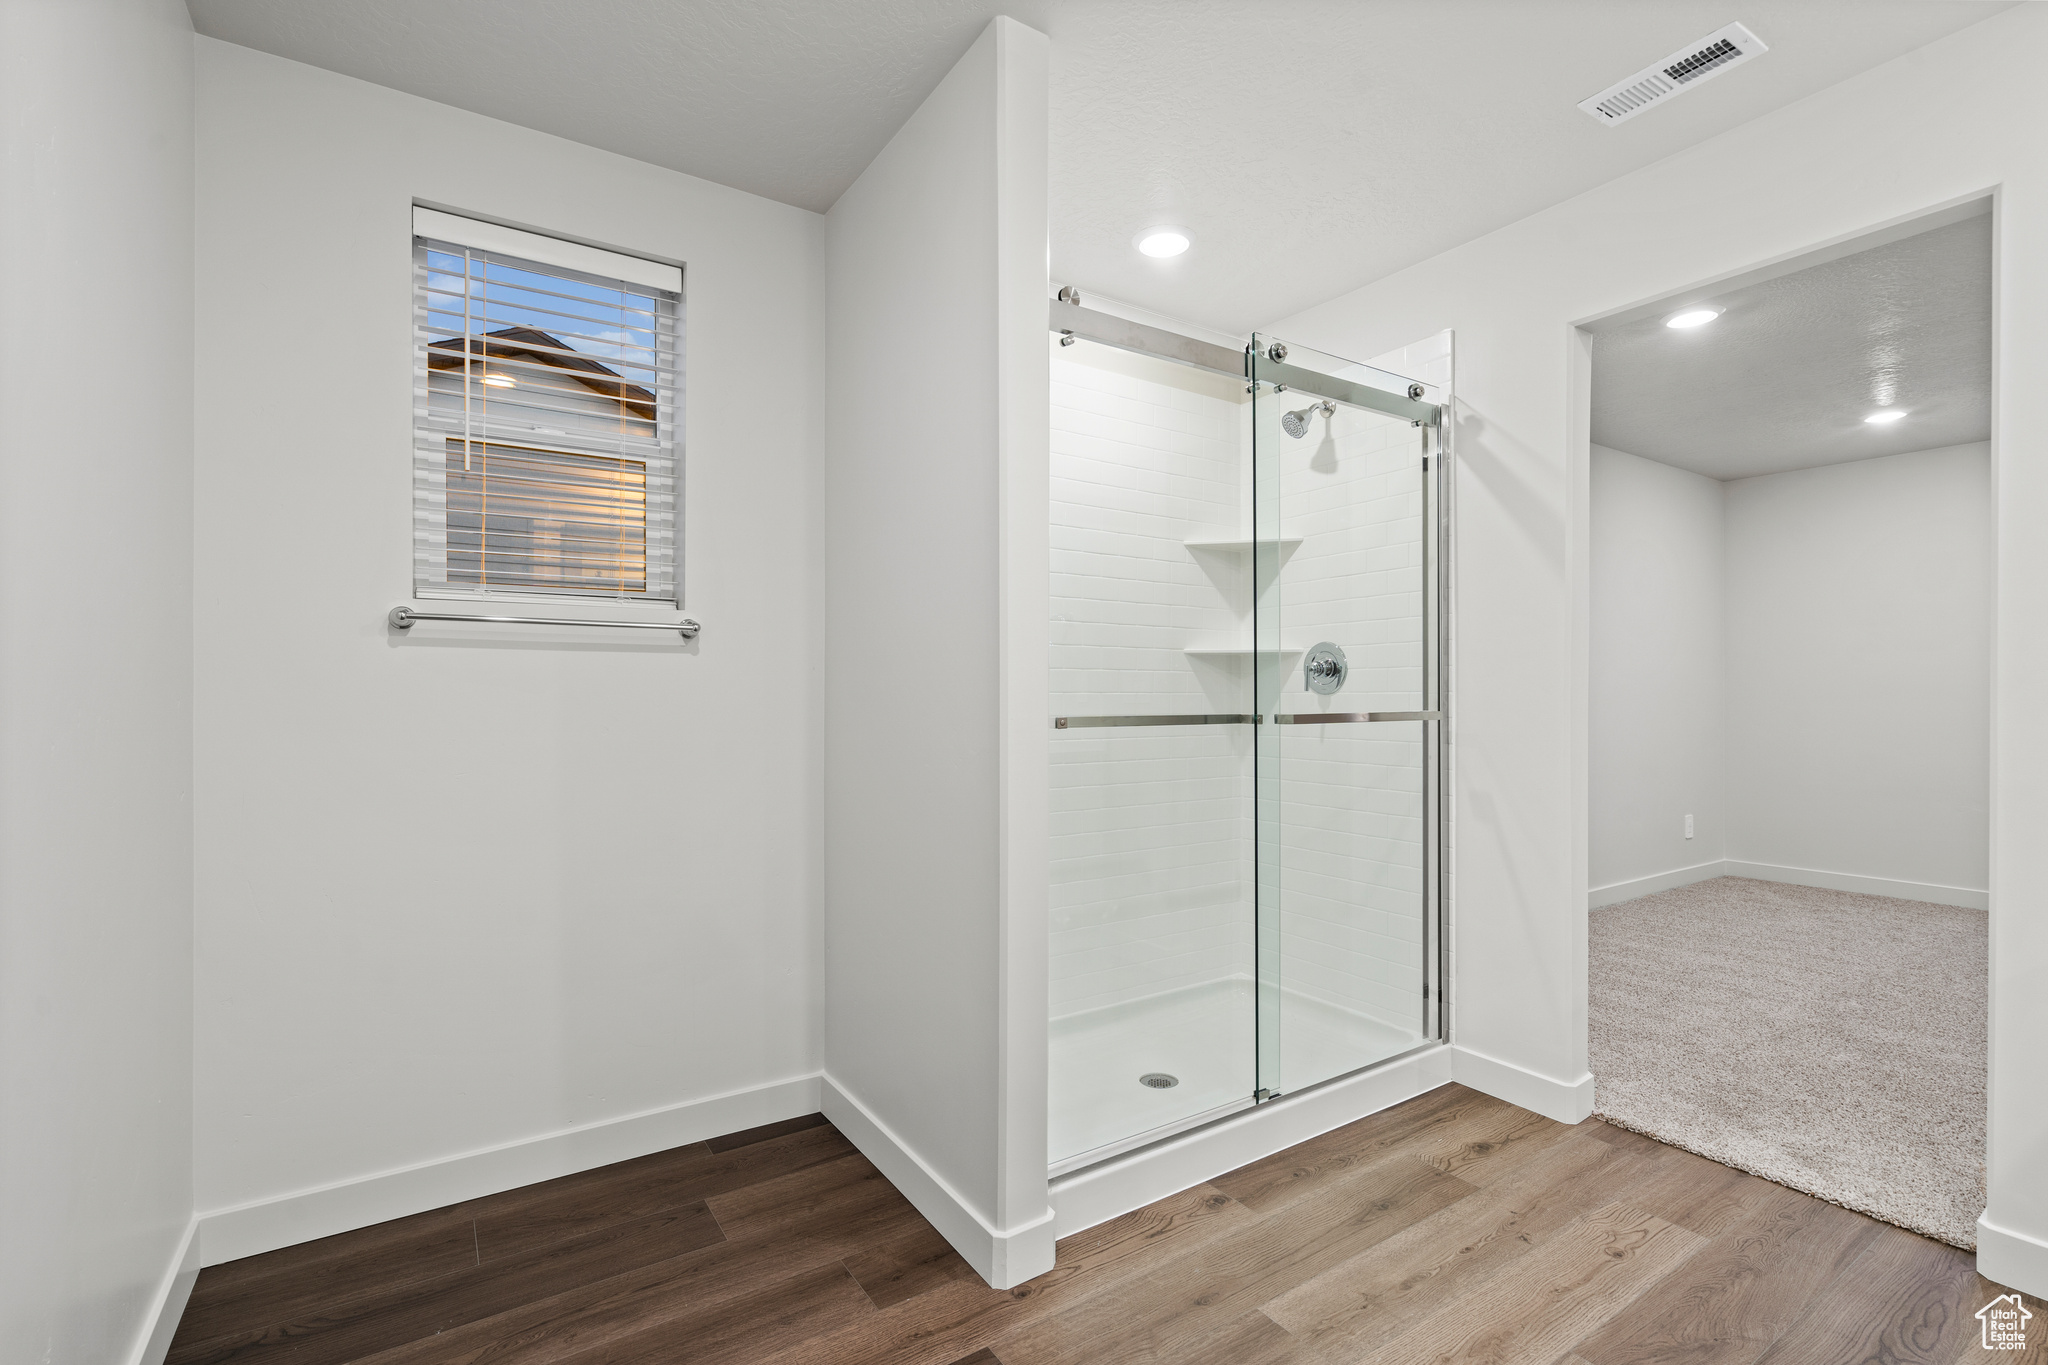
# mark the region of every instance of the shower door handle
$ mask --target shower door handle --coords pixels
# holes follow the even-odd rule
[[[1318,713],[1276,714],[1273,718],[1274,723],[1282,725],[1404,722],[1442,720],[1441,710],[1365,713]]]
[[[1053,728],[1058,729],[1140,726],[1255,724],[1261,722],[1258,714],[1222,714],[1164,715],[1152,714],[1148,715],[1098,716],[1062,716],[1053,718]]]

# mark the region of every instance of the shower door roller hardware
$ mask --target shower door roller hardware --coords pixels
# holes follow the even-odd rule
[[[1407,390],[1407,396],[1412,400],[1421,400],[1425,392],[1424,386],[1419,383],[1411,383]],[[1416,425],[1420,425],[1419,421]]]
[[[1304,658],[1304,685],[1311,691],[1321,695],[1331,695],[1342,689],[1348,677],[1348,663],[1342,650],[1336,643],[1324,641],[1313,646]]]
[[[1266,354],[1267,359],[1276,364],[1284,362],[1288,354],[1288,349],[1283,343],[1275,342],[1268,347]]]
[[[1063,347],[1068,347],[1074,344],[1076,339],[1072,332],[1062,332],[1059,344]]]
[[[1074,287],[1069,285],[1061,288],[1057,294],[1058,301],[1079,306],[1083,300],[1080,292]]]

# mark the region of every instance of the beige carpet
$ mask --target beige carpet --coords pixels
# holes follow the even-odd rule
[[[1987,915],[1982,911],[1725,876],[1591,911],[1590,1045],[1598,1114],[1613,1123],[1966,1249],[1975,1249],[1975,1219],[1982,1209],[1986,1103]]]

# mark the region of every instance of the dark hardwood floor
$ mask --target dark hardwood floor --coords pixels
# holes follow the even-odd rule
[[[1010,1292],[990,1290],[838,1131],[813,1115],[204,1270],[170,1351],[169,1365],[632,1365],[773,1361],[799,1365],[1071,1365],[1083,1362],[1267,1365],[1464,1362],[1504,1365],[1942,1365],[1982,1359],[2048,1365],[2048,1311],[2038,1307],[2027,1351],[1984,1352],[1974,1312],[2003,1290],[1976,1275],[1968,1254],[1595,1121],[1570,1128],[1451,1085],[1063,1241],[1054,1270]]]

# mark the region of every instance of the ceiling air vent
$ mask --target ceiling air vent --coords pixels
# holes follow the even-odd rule
[[[1617,124],[1769,49],[1743,25],[1736,22],[1668,56],[1664,60],[1629,77],[1597,95],[1581,102],[1578,107],[1602,123]]]

